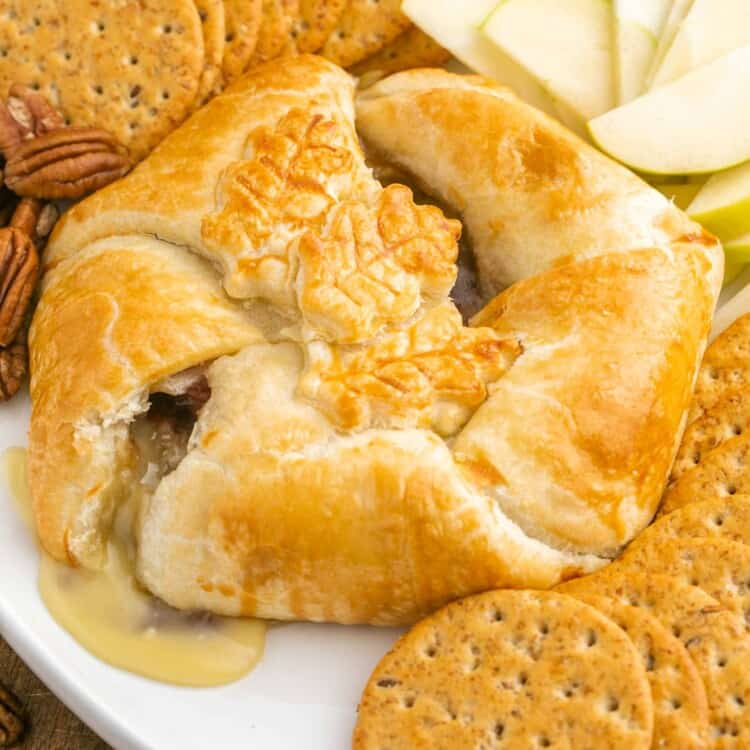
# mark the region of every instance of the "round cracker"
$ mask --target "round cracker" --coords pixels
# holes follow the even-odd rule
[[[708,412],[729,390],[733,390],[750,382],[750,313],[739,318],[708,347],[698,375],[689,423]]]
[[[144,158],[163,138],[183,121],[193,106],[203,68],[203,38],[200,20],[193,0],[175,0],[169,3],[142,3],[137,0],[69,0],[63,6],[53,0],[6,0],[0,19],[0,92],[6,93],[13,82],[19,82],[36,87],[55,104],[72,125],[96,125],[109,131],[129,149],[132,160]]]
[[[555,747],[562,737],[569,748],[650,748],[653,716],[649,684],[639,654],[622,630],[593,608],[570,597],[548,592],[495,591],[451,604],[414,626],[378,664],[363,693],[353,743],[354,750],[403,750],[419,747],[449,750],[483,747]]]
[[[681,476],[676,482],[668,487],[663,498],[659,513],[663,515],[695,502],[721,497],[730,497],[740,494],[750,494],[750,432],[726,441],[720,446],[713,450],[695,467]]]
[[[676,538],[721,538],[750,545],[750,495],[736,495],[729,498],[716,498],[706,501],[692,503],[664,516],[647,528],[628,546],[628,553],[643,545],[661,544]]]
[[[194,0],[201,22],[204,41],[204,66],[196,98],[196,105],[200,106],[209,98],[220,90],[222,83],[222,63],[225,45],[225,16],[223,0]]]
[[[580,594],[576,597],[599,610],[625,631],[640,655],[649,681],[654,709],[654,728],[652,748],[678,748],[682,750],[702,750],[706,747],[708,735],[708,705],[704,686],[695,666],[683,644],[654,617],[643,609],[600,596]]]
[[[723,539],[688,538],[644,543],[630,548],[616,565],[618,567],[653,571],[675,577],[688,584],[699,587],[727,607],[735,611],[750,624],[750,546],[740,543]]]
[[[429,36],[416,27],[412,27],[374,55],[359,63],[350,70],[353,74],[360,77],[368,74],[372,76],[377,75],[381,77],[412,68],[436,66],[445,62],[450,58],[450,54]]]
[[[250,61],[255,50],[262,18],[262,0],[224,0],[226,31],[224,57],[222,63],[222,71],[226,82],[230,83],[242,74]]]
[[[350,0],[337,25],[323,45],[321,53],[326,58],[343,67],[349,67],[374,54],[391,42],[410,26],[410,21],[400,10],[402,0],[381,0],[377,3],[370,0]]]
[[[248,69],[275,58],[288,51],[291,40],[291,34],[293,26],[299,16],[299,0],[262,0],[262,20],[259,29],[257,43],[253,54],[248,64]]]
[[[744,388],[730,390],[712,406],[710,410],[691,423],[686,430],[672,470],[671,481],[676,481],[684,474],[698,466],[706,456],[729,440],[741,435],[750,427],[750,400],[745,393]]]
[[[747,668],[750,658],[750,638],[737,614],[725,608],[715,599],[698,587],[688,585],[673,577],[611,566],[598,573],[562,584],[555,589],[573,596],[594,594],[645,609],[675,635],[685,646],[704,684],[709,708],[709,747],[736,750],[750,746],[750,672]]]
[[[321,49],[326,40],[335,29],[349,0],[300,0],[300,14],[292,29],[292,35],[299,53],[314,53]]]

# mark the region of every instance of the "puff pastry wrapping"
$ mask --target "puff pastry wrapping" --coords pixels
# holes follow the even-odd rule
[[[408,623],[452,598],[495,587],[546,587],[601,566],[652,518],[676,450],[722,276],[722,247],[658,193],[499,86],[437,70],[397,74],[357,96],[347,73],[318,57],[302,56],[260,66],[198,112],[131,174],[69,210],[50,241],[43,292],[32,326],[31,487],[40,540],[51,554],[74,565],[101,566],[112,516],[120,501],[137,490],[143,495],[136,528],[138,576],[149,589],[172,605],[234,615],[381,624]],[[169,392],[198,366],[206,373],[206,397],[180,459],[145,483],[135,429],[155,400],[154,391]],[[359,136],[460,216],[474,246],[487,305],[467,327],[451,299],[461,225],[434,206],[416,204],[408,187],[378,184],[361,151]]]

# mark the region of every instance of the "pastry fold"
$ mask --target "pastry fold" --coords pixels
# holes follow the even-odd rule
[[[318,57],[300,56],[259,67],[197,113],[131,174],[68,211],[50,242],[43,292],[32,326],[31,488],[40,536],[51,555],[76,565],[101,566],[115,509],[137,492],[137,570],[143,585],[173,606],[234,615],[381,624],[408,623],[451,599],[495,587],[545,587],[602,566],[651,520],[677,448],[722,277],[722,247],[660,194],[503,89],[481,79],[428,70],[397,74],[358,95],[345,72]],[[456,278],[460,223],[433,206],[416,204],[407,186],[379,184],[360,150],[359,136],[374,154],[410,174],[415,183],[461,219],[472,243],[487,306],[466,326],[450,297]],[[166,398],[188,401],[197,376],[203,385],[178,457],[155,468],[144,453],[140,427]]]

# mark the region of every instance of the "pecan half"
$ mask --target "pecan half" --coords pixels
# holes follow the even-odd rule
[[[5,348],[0,348],[0,402],[9,400],[16,394],[21,387],[28,371],[28,347],[27,343],[28,321],[27,319],[22,326],[12,344]]]
[[[9,155],[5,170],[5,180],[8,187],[18,195],[49,199],[76,198],[97,190],[124,175],[129,170],[129,163],[124,150],[113,136],[103,130],[95,128],[75,128],[71,127],[53,131],[20,143]]]
[[[0,230],[0,401],[8,400],[18,391],[28,370],[28,358],[27,339],[30,303],[39,274],[39,253],[58,216],[57,208],[33,198],[23,198],[17,204],[9,226]]]
[[[17,743],[20,739],[25,729],[25,723],[22,708],[20,702],[9,692],[0,685],[0,747],[9,747]]]
[[[26,233],[14,227],[0,228],[0,346],[8,346],[15,338],[21,326],[38,278],[39,270],[39,256],[35,244]]]
[[[35,198],[23,198],[18,202],[9,225],[23,232],[41,249],[59,217],[59,211],[55,205],[50,203],[44,204]]]
[[[43,96],[28,88],[16,85],[11,88],[7,103],[0,103],[0,148],[6,160],[5,179],[8,188],[19,195],[46,199],[79,198],[106,185],[124,175],[129,169],[127,150],[107,131],[91,127],[66,127],[62,117]]]

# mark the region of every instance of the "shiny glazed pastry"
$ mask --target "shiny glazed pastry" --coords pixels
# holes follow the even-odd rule
[[[479,78],[428,70],[397,74],[361,94],[355,106],[353,80],[320,57],[304,56],[262,66],[199,111],[130,175],[69,210],[50,242],[43,292],[32,326],[31,487],[39,535],[50,554],[75,566],[101,566],[114,509],[128,496],[141,493],[136,535],[138,576],[146,588],[176,607],[206,609],[222,614],[376,624],[407,623],[453,598],[495,587],[545,587],[601,566],[652,519],[675,453],[723,273],[721,246],[656,191],[505,90]],[[476,255],[485,307],[467,326],[449,296],[456,280],[460,225],[434,206],[416,205],[408,187],[379,185],[365,161],[357,134],[376,155],[411,174],[418,185],[462,218]]]

